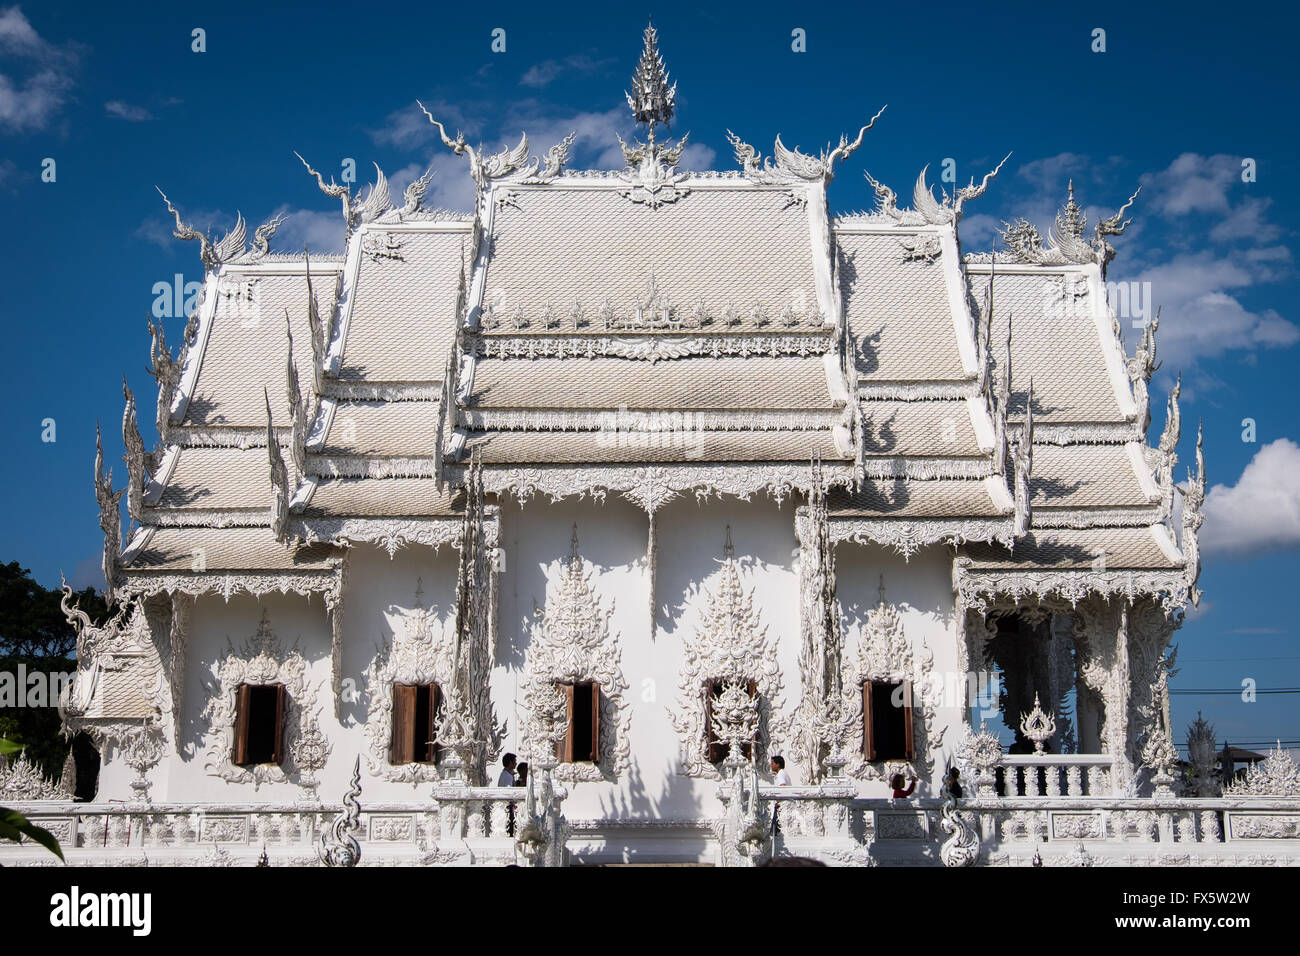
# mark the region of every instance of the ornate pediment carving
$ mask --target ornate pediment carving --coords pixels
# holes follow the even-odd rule
[[[455,643],[446,632],[436,607],[425,607],[422,582],[417,582],[413,608],[392,608],[393,639],[376,646],[376,652],[366,673],[369,701],[365,730],[369,751],[365,758],[370,773],[390,781],[415,783],[439,780],[436,765],[416,762],[396,766],[389,762],[389,749],[392,733],[393,703],[392,690],[394,684],[451,686],[454,670]]]
[[[782,689],[775,639],[769,637],[753,606],[753,590],[745,591],[741,583],[729,526],[723,556],[713,589],[706,589],[706,603],[695,631],[684,638],[677,708],[669,715],[680,741],[682,755],[679,772],[691,776],[719,776],[707,759],[708,728],[705,723],[707,701],[715,684],[754,683],[757,718],[757,740],[760,752],[766,746],[767,726],[775,699]],[[761,761],[762,753],[754,754]]]
[[[613,779],[630,767],[630,710],[626,697],[628,686],[620,668],[618,634],[610,635],[608,623],[614,609],[604,607],[592,585],[578,550],[577,528],[575,524],[571,544],[571,551],[562,568],[560,578],[544,609],[538,609],[532,628],[522,683],[524,712],[521,734],[525,750],[537,761],[549,760],[553,752],[555,684],[593,681],[600,685],[599,763],[564,763],[555,770],[556,776],[567,781]]]

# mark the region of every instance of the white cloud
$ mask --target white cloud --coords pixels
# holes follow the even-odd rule
[[[1290,346],[1300,341],[1300,328],[1273,309],[1252,310],[1242,303],[1239,294],[1262,282],[1270,281],[1274,274],[1269,262],[1289,261],[1290,253],[1283,247],[1274,247],[1262,262],[1244,257],[1220,258],[1208,250],[1178,254],[1165,263],[1144,269],[1134,277],[1138,282],[1150,282],[1152,301],[1162,308],[1159,349],[1171,368],[1181,367],[1201,357],[1215,357],[1227,351]]]
[[[1204,552],[1257,552],[1300,546],[1300,446],[1289,439],[1279,439],[1259,449],[1234,486],[1216,484],[1207,493],[1205,505],[1205,522],[1199,539]]]
[[[147,122],[154,118],[151,112],[143,107],[129,104],[119,100],[113,100],[105,103],[105,111],[111,116],[131,122]]]
[[[275,210],[275,215],[288,215],[287,219],[279,228],[272,242],[272,250],[299,255],[305,246],[309,254],[343,254],[345,230],[341,207],[328,212],[302,209],[290,209],[286,204]]]
[[[1180,216],[1192,213],[1215,213],[1226,216],[1230,207],[1228,188],[1240,179],[1240,158],[1224,155],[1204,156],[1192,153],[1184,153],[1178,157],[1164,170],[1143,176],[1144,197],[1154,211],[1164,216]]]
[[[18,6],[0,9],[0,50],[26,67],[26,75],[20,78],[16,74],[0,73],[0,128],[15,132],[40,130],[46,127],[66,101],[72,83],[72,75],[79,61],[81,46],[74,44],[56,46],[41,38]]]
[[[562,74],[567,72],[582,73],[590,73],[598,71],[614,61],[611,59],[597,60],[585,54],[576,54],[560,59],[548,59],[529,68],[520,79],[520,85],[536,88],[542,88],[550,84]]]

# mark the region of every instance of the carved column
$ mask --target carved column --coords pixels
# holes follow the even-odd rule
[[[1108,723],[1111,736],[1112,772],[1112,793],[1123,793],[1132,777],[1132,764],[1129,756],[1136,742],[1130,736],[1130,689],[1131,685],[1129,661],[1129,605],[1126,600],[1121,606],[1115,634],[1114,677],[1115,686],[1112,695],[1113,717]]]
[[[195,602],[194,596],[174,591],[171,596],[171,618],[169,631],[168,672],[171,688],[172,706],[175,740],[179,742],[181,735],[182,715],[184,699],[185,673],[188,654],[187,648],[191,615]]]

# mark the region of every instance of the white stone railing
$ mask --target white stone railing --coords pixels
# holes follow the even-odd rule
[[[462,846],[470,859],[464,862],[513,863],[541,866],[567,866],[567,827],[560,810],[566,791],[544,783],[539,796],[532,796],[526,789],[514,787],[468,787],[447,783],[434,789],[434,797],[440,808],[439,848],[444,851]]]
[[[1037,798],[1104,796],[1111,793],[1111,777],[1114,757],[1107,754],[1012,754],[1002,756],[1000,761],[1002,797],[1008,799],[1016,797]],[[977,794],[991,796],[995,793],[985,781],[976,779]]]
[[[957,809],[978,829],[982,864],[1030,864],[1036,854],[1042,861],[1072,863],[1104,862],[1148,865],[1175,863],[1300,864],[1300,799],[1281,797],[1160,799],[1072,796],[1051,797],[980,797],[958,801]],[[934,853],[918,852],[918,845],[934,848],[946,838],[939,825],[941,801],[933,800],[859,800],[853,806],[864,815],[874,856],[879,859],[918,862]]]
[[[69,863],[118,862],[125,858],[152,862],[209,865],[253,863],[265,852],[270,863],[315,864],[320,840],[341,808],[317,803],[260,803],[148,804],[29,801],[9,805],[57,838]],[[370,803],[363,805],[357,837],[362,847],[361,865],[396,862],[423,863],[554,865],[551,861],[563,858],[564,825],[558,809],[565,793],[557,790],[547,812],[538,812],[548,825],[542,832],[558,845],[538,864],[528,857],[531,846],[520,846],[515,837],[528,821],[528,793],[522,788],[438,787],[434,799],[417,803]],[[0,844],[0,863],[58,863],[55,857],[34,843]]]
[[[774,857],[810,857],[832,865],[865,865],[869,859],[867,847],[852,834],[852,807],[857,787],[848,780],[830,780],[822,785],[798,787],[759,785],[757,789],[758,806],[756,818],[767,831],[760,847],[752,847],[746,857],[737,857],[730,846],[741,834],[732,833],[733,821],[726,813],[719,825],[719,863],[725,865],[742,860],[751,863]],[[725,784],[718,789],[719,798],[729,810],[734,795],[734,784]]]

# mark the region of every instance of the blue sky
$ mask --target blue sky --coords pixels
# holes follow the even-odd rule
[[[1035,4],[816,7],[664,5],[554,14],[554,6],[321,4],[288,9],[272,3],[134,5],[47,2],[0,8],[0,199],[8,412],[0,420],[10,465],[1,474],[0,560],[18,560],[49,586],[64,572],[80,584],[95,582],[101,541],[91,485],[95,420],[103,421],[109,460],[120,456],[121,374],[140,395],[146,443],[153,438],[146,322],[156,282],[202,278],[196,247],[173,240],[155,185],[162,187],[194,225],[224,233],[240,209],[253,227],[279,210],[292,213],[274,247],[327,249],[342,242],[339,207],[318,192],[293,155],[295,149],[328,174],[351,156],[364,177],[378,161],[398,190],[433,161],[433,202],[465,208],[469,193],[463,163],[436,146],[414,100],[493,148],[527,130],[538,153],[576,127],[573,167],[613,166],[614,131],[632,131],[623,97],[647,13],[653,14],[668,67],[679,84],[677,132],[691,130],[688,168],[733,168],[728,127],[768,154],[775,135],[812,151],[861,125],[885,102],[890,107],[830,187],[833,212],[871,207],[864,169],[905,196],[920,167],[952,158],[963,183],[1015,151],[999,179],[968,209],[961,236],[967,250],[988,249],[999,221],[1023,215],[1045,227],[1071,179],[1093,222],[1144,185],[1109,278],[1146,283],[1161,306],[1161,369],[1152,388],[1156,436],[1174,372],[1184,370],[1182,462],[1190,463],[1197,419],[1204,419],[1211,491],[1203,604],[1182,629],[1173,714],[1178,738],[1199,707],[1232,741],[1300,740],[1300,696],[1264,694],[1257,703],[1176,693],[1181,689],[1300,686],[1293,597],[1300,570],[1300,428],[1292,368],[1300,355],[1295,226],[1299,209],[1293,7],[1091,4],[1051,10]],[[806,30],[807,53],[791,51],[793,29]],[[494,28],[506,30],[506,52],[490,52]],[[178,343],[184,319],[166,319],[169,342]],[[1241,182],[1242,158],[1255,160],[1256,181]],[[206,52],[191,51],[194,28],[206,30]],[[1106,30],[1106,52],[1092,52],[1095,28]],[[1255,442],[1242,441],[1243,419],[1255,420]],[[41,441],[46,418],[56,421],[56,441]],[[40,179],[45,159],[55,160],[55,182]]]

